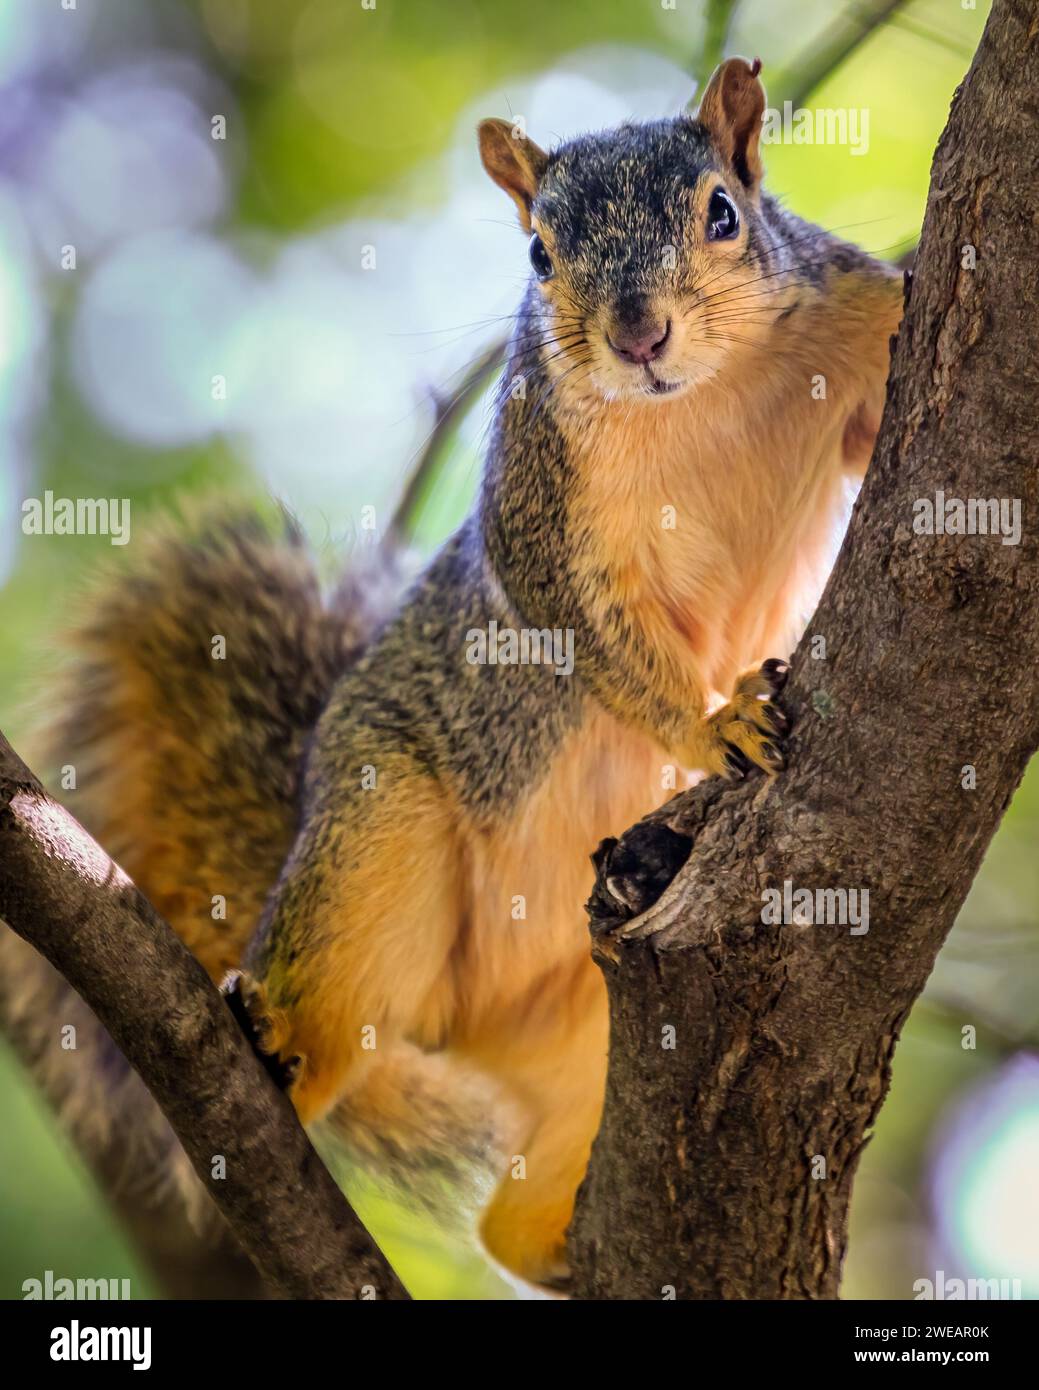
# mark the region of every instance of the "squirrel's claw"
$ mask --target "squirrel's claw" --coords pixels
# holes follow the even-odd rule
[[[788,662],[773,659],[741,676],[737,682],[731,700],[706,721],[713,750],[709,760],[709,770],[731,779],[742,779],[753,764],[773,776],[786,767],[784,743],[790,729],[790,719],[774,698],[786,683],[790,668]]]
[[[758,672],[749,674],[757,674],[770,684],[770,693],[778,694],[786,684],[790,671],[789,663],[780,659],[769,659],[764,662]]]

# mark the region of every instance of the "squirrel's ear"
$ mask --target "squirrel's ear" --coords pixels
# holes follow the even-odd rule
[[[755,189],[761,178],[763,170],[759,150],[759,141],[766,102],[765,91],[758,77],[761,67],[760,58],[751,63],[741,57],[725,60],[715,71],[704,93],[697,115],[698,120],[708,129],[722,155],[733,167],[742,184],[749,189]]]
[[[490,177],[512,197],[517,207],[521,223],[526,231],[531,230],[530,209],[548,162],[548,155],[524,135],[519,128],[502,119],[487,119],[480,123],[478,129],[479,146],[482,162]]]

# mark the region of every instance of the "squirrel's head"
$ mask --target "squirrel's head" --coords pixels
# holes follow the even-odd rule
[[[710,378],[759,344],[788,299],[785,277],[775,275],[776,236],[761,205],[759,139],[766,102],[758,64],[733,57],[718,68],[705,91],[697,113],[578,138],[547,155],[516,126],[500,120],[485,120],[479,127],[480,152],[487,172],[512,197],[529,240],[529,256],[537,288],[534,323],[526,326],[517,350],[540,354],[558,385],[579,397],[669,399]]]

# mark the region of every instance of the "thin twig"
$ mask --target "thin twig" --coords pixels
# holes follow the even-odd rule
[[[891,19],[906,5],[907,0],[873,0],[873,3],[856,4],[834,21],[821,36],[814,41],[810,56],[795,68],[791,77],[791,90],[786,94],[794,108],[801,106],[870,36]]]
[[[704,35],[698,62],[696,66],[697,94],[699,98],[708,79],[727,53],[731,32],[740,0],[707,0]]]
[[[384,543],[392,548],[407,545],[413,539],[416,521],[435,477],[454,424],[465,412],[502,361],[507,342],[503,339],[495,342],[479,356],[469,369],[457,392],[448,398],[436,396],[434,425],[409,477],[388,528]]]

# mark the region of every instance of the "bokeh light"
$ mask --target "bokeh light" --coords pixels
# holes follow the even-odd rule
[[[1039,1057],[1022,1053],[955,1107],[934,1164],[933,1188],[938,1220],[938,1249],[946,1270],[961,1278],[1021,1280],[1021,1297],[1039,1298]]]
[[[149,61],[115,69],[83,85],[75,99],[61,102],[34,154],[33,188],[42,246],[56,258],[57,247],[72,242],[83,257],[118,239],[167,226],[195,227],[212,222],[223,210],[227,195],[219,143],[211,138],[210,117],[188,93],[201,84],[198,72],[186,63]]]
[[[227,245],[210,237],[178,230],[147,234],[126,240],[108,255],[88,278],[75,316],[71,360],[76,381],[103,421],[114,431],[136,441],[161,447],[196,441],[227,426],[228,416],[214,379],[228,376],[230,335],[246,309],[255,283],[249,270]]]

